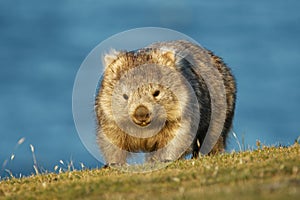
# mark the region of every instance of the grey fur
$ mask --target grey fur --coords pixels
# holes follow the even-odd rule
[[[99,92],[96,97],[95,108],[98,124],[97,138],[101,150],[107,163],[125,164],[128,154],[136,152],[148,152],[148,161],[164,161],[177,159],[185,153],[192,153],[194,158],[198,157],[199,153],[203,154],[220,152],[224,150],[228,133],[231,127],[234,113],[236,94],[236,86],[234,78],[229,69],[222,60],[211,52],[191,42],[181,40],[175,41],[156,43],[134,52],[116,51],[103,57],[106,67]],[[141,105],[147,107],[143,111],[145,116],[150,112],[152,122],[146,128],[134,125],[133,120],[136,108]],[[158,89],[161,93],[160,99],[155,98],[153,94]],[[128,98],[125,102],[123,92]],[[142,66],[142,70],[137,69]],[[158,132],[156,136],[152,134]]]

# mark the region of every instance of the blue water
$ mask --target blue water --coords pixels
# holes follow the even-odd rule
[[[15,175],[33,173],[33,160],[29,145],[36,147],[34,152],[40,169],[53,172],[55,164],[65,169],[68,161],[72,160],[76,168],[80,169],[80,162],[91,169],[102,164],[92,157],[82,144],[77,134],[72,117],[72,88],[77,71],[85,57],[96,45],[110,36],[119,32],[136,27],[153,26],[169,28],[185,33],[223,58],[235,74],[238,84],[238,95],[234,128],[240,142],[244,141],[245,147],[253,148],[257,139],[267,145],[279,144],[290,145],[300,134],[300,15],[299,11],[300,1],[294,0],[259,0],[243,2],[238,0],[216,1],[158,1],[98,1],[65,1],[53,0],[48,2],[35,0],[28,1],[14,0],[15,1],[3,0],[0,4],[0,135],[0,164],[6,160],[8,161],[4,168],[9,170]],[[232,136],[228,150],[238,149],[236,140]],[[23,144],[17,145],[18,140],[23,137],[27,138]],[[1,170],[1,177],[9,175],[5,170]],[[11,153],[15,155],[14,159],[10,160]],[[60,160],[64,161],[65,165],[60,164]]]

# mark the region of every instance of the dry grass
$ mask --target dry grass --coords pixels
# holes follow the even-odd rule
[[[195,160],[187,160],[174,162],[166,168],[158,171],[148,173],[140,174],[125,173],[114,169],[101,169],[63,172],[58,174],[39,174],[24,178],[11,178],[0,182],[0,199],[213,199],[298,199],[300,195],[300,145],[295,143],[292,147],[262,147],[258,150],[212,156],[205,156]]]

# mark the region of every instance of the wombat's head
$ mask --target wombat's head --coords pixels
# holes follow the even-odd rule
[[[145,127],[149,126],[152,128],[158,128],[169,123],[177,123],[180,121],[181,115],[178,99],[174,93],[171,89],[157,83],[146,83],[140,85],[137,87],[129,87],[124,90],[123,98],[127,99],[126,103],[125,108],[127,107],[129,116],[131,121],[136,125],[140,127]],[[122,105],[120,102],[116,102],[118,104]]]
[[[164,128],[169,128],[175,124],[178,127],[182,117],[182,108],[188,101],[187,89],[185,87],[181,76],[175,66],[175,55],[173,51],[153,49],[145,49],[134,52],[118,52],[114,51],[104,57],[105,71],[98,97],[98,101],[108,121],[115,121],[120,128],[127,133],[140,137],[148,137],[154,135]],[[177,97],[180,93],[181,98]]]

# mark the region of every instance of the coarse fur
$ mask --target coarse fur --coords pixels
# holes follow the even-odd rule
[[[217,142],[212,142],[213,147],[208,150],[212,154],[224,151],[227,136],[232,124],[234,113],[236,94],[236,86],[234,78],[229,69],[222,60],[211,52],[188,41],[180,40],[175,41],[155,43],[138,51],[113,51],[104,57],[105,72],[95,102],[95,109],[98,125],[97,137],[99,146],[107,164],[124,164],[130,152],[149,152],[150,156],[149,160],[167,161],[177,159],[185,153],[192,153],[194,159],[198,156],[207,134],[218,137]],[[196,96],[196,107],[192,102],[192,98],[184,81],[176,73],[182,75],[188,82]],[[145,132],[149,133],[146,138],[142,136]],[[151,129],[155,129],[155,134],[151,134]],[[193,121],[197,122],[196,129]],[[222,108],[222,102],[226,104]],[[129,135],[128,132],[135,132]],[[189,144],[189,149],[185,144]]]

